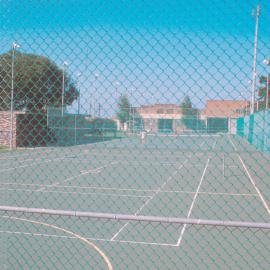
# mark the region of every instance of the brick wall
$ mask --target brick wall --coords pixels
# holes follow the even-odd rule
[[[9,147],[10,145],[11,127],[11,115],[9,111],[1,111],[0,114],[0,146],[5,146]],[[16,147],[16,138],[17,134],[16,129],[17,123],[16,118],[17,120],[17,114],[21,113],[19,112],[15,112],[13,115],[13,146]]]

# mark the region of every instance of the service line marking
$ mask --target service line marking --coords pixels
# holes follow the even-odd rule
[[[141,207],[134,213],[135,216],[139,214],[156,196],[161,192],[162,188],[172,180],[174,176],[178,173],[180,169],[182,169],[185,164],[188,160],[187,158],[183,163],[179,165],[179,166],[172,174],[169,178],[165,180],[165,181],[155,192],[149,199],[145,201]],[[119,234],[127,227],[130,222],[126,222],[120,229],[117,233],[115,233],[111,239],[112,241],[116,239]]]
[[[74,176],[68,178],[62,181],[57,182],[52,184],[45,187],[43,187],[37,190],[37,191],[41,191],[46,189],[47,188],[58,186],[60,183],[64,183],[71,180],[75,179],[81,176],[89,174],[93,172],[93,170],[88,170],[90,171],[86,171]],[[116,161],[115,161],[110,163],[109,163],[103,166],[96,168],[95,171],[96,172],[99,170],[103,169],[109,166],[114,165],[120,162]]]

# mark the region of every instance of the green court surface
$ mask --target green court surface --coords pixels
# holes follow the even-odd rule
[[[265,223],[270,222],[270,192],[269,181],[270,157],[260,152],[239,137],[218,134],[211,135],[172,136],[149,136],[144,142],[135,136],[85,145],[66,147],[36,148],[0,153],[0,205],[107,213],[135,215],[254,222]],[[183,269],[187,266],[191,269],[210,269],[266,269],[269,264],[269,253],[270,239],[269,230],[259,229],[176,224],[100,219],[12,213],[1,212],[1,241],[4,245],[5,264],[0,269],[9,269],[22,265],[29,269],[39,261],[39,269],[49,269],[56,265],[60,268],[71,269],[109,269],[105,257],[110,261],[114,269],[176,269]],[[95,250],[94,245],[102,250],[103,256]],[[89,241],[89,244],[78,237],[74,233]]]

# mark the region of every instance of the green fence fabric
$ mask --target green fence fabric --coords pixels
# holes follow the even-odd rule
[[[264,111],[258,112],[253,115],[247,116],[244,118],[238,118],[237,121],[237,134],[240,136],[245,138],[249,143],[253,145],[258,149],[264,152],[268,152],[269,154],[270,146],[270,142],[269,138],[270,134],[270,111],[268,110],[269,111]]]

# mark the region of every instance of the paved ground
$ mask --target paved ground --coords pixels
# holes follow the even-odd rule
[[[236,137],[224,135],[204,135],[202,136],[168,136],[160,137],[150,136],[142,143],[139,138],[133,137],[80,146],[52,148],[43,148],[0,153],[0,204],[4,205],[43,208],[157,216],[260,222],[269,222],[270,188],[270,157],[261,153],[248,144]],[[4,248],[1,260],[3,269],[22,264],[29,268],[39,262],[39,269],[53,268],[57,265],[64,269],[107,269],[106,257],[115,269],[182,269],[186,267],[192,269],[220,269],[268,269],[270,254],[270,232],[265,230],[226,228],[219,228],[210,226],[165,224],[138,222],[112,221],[97,219],[73,218],[4,213],[1,219],[1,241]],[[100,255],[94,247],[99,247],[104,253]]]

